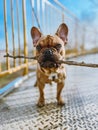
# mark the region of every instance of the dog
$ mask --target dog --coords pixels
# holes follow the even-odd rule
[[[41,107],[45,105],[44,90],[45,84],[53,82],[53,81],[57,83],[57,95],[56,93],[57,103],[60,105],[64,105],[64,102],[61,96],[62,89],[63,89],[66,76],[65,65],[63,64],[61,64],[57,61],[64,60],[65,58],[65,46],[68,40],[67,38],[68,34],[68,28],[66,24],[64,23],[62,23],[57,30],[55,34],[56,35],[48,35],[44,36],[39,30],[38,28],[34,27],[31,28],[31,35],[33,42],[34,47],[36,47],[36,54],[38,63],[37,64],[37,72],[36,70],[37,76],[37,85],[39,89],[40,97],[39,95],[38,106]]]

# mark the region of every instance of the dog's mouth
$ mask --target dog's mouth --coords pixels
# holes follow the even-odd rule
[[[42,58],[42,60],[39,60],[39,63],[41,67],[46,68],[56,68],[60,67],[60,62],[59,64],[57,59],[56,61],[54,58],[47,59],[49,58]]]
[[[45,61],[40,63],[39,63],[41,67],[48,68],[56,68],[60,67],[60,63],[55,62],[51,61]]]

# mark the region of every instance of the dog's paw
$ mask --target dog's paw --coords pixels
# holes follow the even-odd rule
[[[64,101],[60,99],[61,100],[58,100],[57,104],[61,106],[65,105],[65,102]]]
[[[39,101],[37,105],[39,107],[43,107],[45,104],[44,100],[43,102],[41,101]]]

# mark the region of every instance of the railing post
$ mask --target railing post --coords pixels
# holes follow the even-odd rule
[[[83,30],[82,34],[83,32],[82,37],[82,45],[81,48],[83,52],[85,49],[85,35],[86,29],[84,24],[83,28],[82,32]]]
[[[45,31],[45,19],[44,21],[45,17],[45,0],[43,0],[42,5],[42,26],[44,34],[45,33],[44,29]]]
[[[13,7],[13,0],[10,0],[11,4],[11,17],[12,29],[12,38],[13,50],[13,56],[15,56],[15,43],[14,30],[14,15],[13,10],[14,12]],[[13,59],[13,66],[16,67],[16,59]]]
[[[5,34],[6,46],[6,55],[8,52],[8,39],[7,26],[7,21],[6,8],[6,0],[4,0],[4,24]],[[7,70],[11,69],[10,68],[10,64],[9,59],[10,58],[6,57],[6,60]]]
[[[20,48],[20,32],[19,19],[19,11],[18,7],[19,5],[18,0],[16,0],[16,7],[17,19],[18,32],[18,53],[20,56],[21,51],[20,53],[21,46]],[[19,58],[19,64],[21,64],[21,58]]]
[[[27,44],[26,37],[26,0],[22,0],[22,4],[23,18],[23,27],[24,41],[24,56],[27,56],[28,54]],[[28,72],[28,60],[26,59],[24,59],[24,63],[27,64],[26,69],[25,67],[23,75],[26,75]]]
[[[0,73],[1,71],[1,62],[0,64]]]
[[[94,42],[96,48],[97,46],[97,30],[95,28],[94,33]]]
[[[78,45],[77,36],[78,26],[78,22],[76,18],[75,19],[75,31],[74,29],[75,33],[74,31],[75,35],[75,49],[78,50]]]
[[[64,23],[64,9],[62,9],[62,23]]]
[[[30,0],[32,9],[32,26],[34,26],[34,0]],[[33,48],[33,51],[32,52],[34,57],[36,54],[36,52],[34,46]]]

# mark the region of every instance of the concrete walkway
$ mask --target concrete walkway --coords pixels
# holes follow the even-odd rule
[[[39,89],[34,87],[34,83],[36,79],[35,75],[24,82],[20,87],[10,94],[4,98],[3,99],[0,103],[0,130],[98,130],[98,69],[82,67],[68,66],[66,64],[67,70],[67,78],[65,82],[65,87],[62,94],[64,99],[66,103],[64,107],[57,106],[56,101],[56,85],[51,86],[47,85],[45,88],[45,92],[46,104],[44,107],[40,108],[39,109],[36,105],[39,95],[38,90]],[[94,63],[98,63],[98,54],[96,55],[91,55],[83,57],[78,58],[74,58],[74,60]]]

